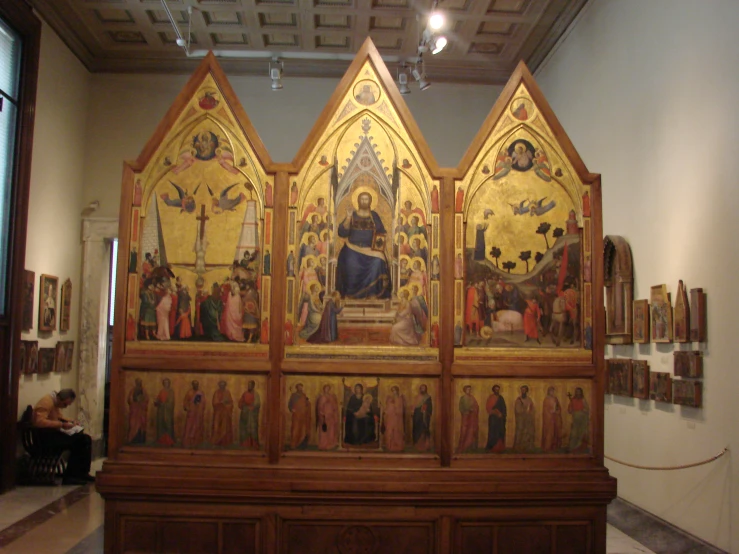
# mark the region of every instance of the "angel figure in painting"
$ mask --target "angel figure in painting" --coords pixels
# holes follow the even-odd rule
[[[372,197],[368,192],[361,192],[357,198],[357,210],[348,209],[345,218],[337,229],[339,237],[346,239],[346,244],[342,247],[338,257],[336,276],[336,288],[344,298],[363,299],[386,299],[391,297],[391,280],[383,247],[377,248],[383,244],[386,231],[378,213],[371,209]]]
[[[403,346],[416,346],[420,343],[420,338],[416,331],[416,326],[410,299],[410,291],[406,288],[399,292],[400,303],[398,307],[393,325],[391,331],[389,340],[393,344]]]
[[[308,337],[307,342],[314,344],[325,344],[337,341],[339,337],[338,326],[338,315],[343,311],[343,304],[340,294],[335,290],[328,298],[324,300],[323,309],[318,329],[313,334]]]

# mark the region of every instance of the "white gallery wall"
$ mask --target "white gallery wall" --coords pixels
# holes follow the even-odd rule
[[[735,330],[739,302],[732,292],[739,266],[739,191],[733,161],[739,159],[739,32],[739,3],[733,0],[592,0],[568,36],[535,77],[590,171],[602,174],[605,234],[623,235],[631,244],[635,271],[635,299],[648,298],[650,286],[666,283],[674,298],[680,278],[689,288],[703,287],[708,296],[708,343],[701,346],[705,353],[704,406],[703,410],[619,397],[606,397],[605,454],[632,463],[654,466],[680,465],[711,457],[727,446],[739,448],[736,400],[739,384]],[[644,471],[608,462],[611,473],[619,479],[618,495],[725,550],[739,553],[739,460],[731,453],[710,465],[678,471]],[[612,347],[606,356],[648,359],[651,370],[672,372],[673,344]]]
[[[118,215],[123,160],[132,160],[136,158],[187,81],[189,76],[157,75],[126,75],[92,74],[86,148],[84,204],[98,199],[101,204],[95,216],[114,217]],[[284,90],[272,91],[268,77],[227,76],[249,118],[275,162],[291,162],[312,128],[339,82],[335,79],[289,78],[290,63],[285,64]],[[415,119],[439,164],[448,167],[456,166],[494,104],[502,88],[494,86],[462,86],[437,83],[422,93],[415,86],[412,93],[404,97]],[[433,72],[429,69],[429,77],[433,80]]]
[[[39,340],[39,347],[54,347],[59,340],[75,340],[75,362],[72,372],[21,376],[19,384],[19,415],[29,403],[34,405],[40,397],[53,390],[68,387],[77,388],[77,368],[81,255],[80,233],[81,225],[80,215],[84,169],[85,139],[89,83],[89,73],[48,26],[44,24],[42,31],[35,121],[25,268],[36,273],[33,330],[22,333],[21,340]],[[73,286],[73,299],[69,332],[62,333],[58,330],[59,320],[57,316],[57,330],[50,333],[38,333],[39,278],[42,273],[59,277],[59,294],[63,282],[69,277]],[[74,403],[66,412],[74,417],[78,403]]]

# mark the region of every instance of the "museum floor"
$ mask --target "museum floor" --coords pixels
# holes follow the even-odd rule
[[[103,528],[104,502],[92,485],[82,487],[72,486],[46,487],[20,487],[0,497],[0,554],[98,554],[103,552]],[[616,500],[609,508],[607,535],[607,554],[634,554],[638,553],[669,554],[688,553],[692,554],[715,553],[721,552],[698,542],[620,500]],[[93,472],[101,467],[102,460],[93,464]]]

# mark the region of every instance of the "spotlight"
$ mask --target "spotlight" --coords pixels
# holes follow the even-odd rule
[[[423,91],[427,89],[431,86],[431,83],[428,81],[422,66],[423,65],[417,64],[415,68],[413,69],[412,74],[415,80],[418,82],[420,90]]]
[[[184,48],[186,45],[186,41],[182,38],[177,38],[176,41],[176,45],[182,48]]]
[[[437,31],[443,28],[445,24],[445,18],[443,12],[433,12],[429,18],[428,25],[431,30]]]
[[[448,42],[446,37],[442,35],[435,38],[433,42],[430,46],[432,54],[436,54],[440,52],[444,49]]]
[[[402,64],[398,69],[398,87],[400,94],[405,95],[410,94],[411,91],[408,85],[408,73],[405,64]]]
[[[272,81],[271,85],[271,89],[274,91],[281,90],[283,87],[281,80],[283,72],[284,64],[282,61],[276,59],[270,62],[269,69],[269,76]]]

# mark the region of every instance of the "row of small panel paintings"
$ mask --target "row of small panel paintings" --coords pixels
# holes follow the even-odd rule
[[[701,288],[691,289],[689,302],[686,288],[680,279],[676,296],[674,308],[671,303],[671,298],[666,285],[659,285],[651,287],[650,300],[636,300],[633,304],[633,326],[632,337],[634,343],[645,343],[652,342],[659,343],[680,342],[705,342],[707,333],[706,306],[706,295]]]
[[[74,341],[58,341],[55,347],[39,348],[38,341],[20,341],[20,354],[19,358],[21,366],[20,373],[28,375],[36,373],[42,374],[56,372],[68,372],[72,370],[73,365],[74,345]]]
[[[673,379],[670,373],[664,372],[650,372],[648,363],[642,360],[620,359],[608,359],[607,364],[607,393],[617,395],[677,404],[699,408],[702,407],[702,381]],[[703,358],[694,356],[696,360]],[[694,354],[689,351],[684,354]]]

